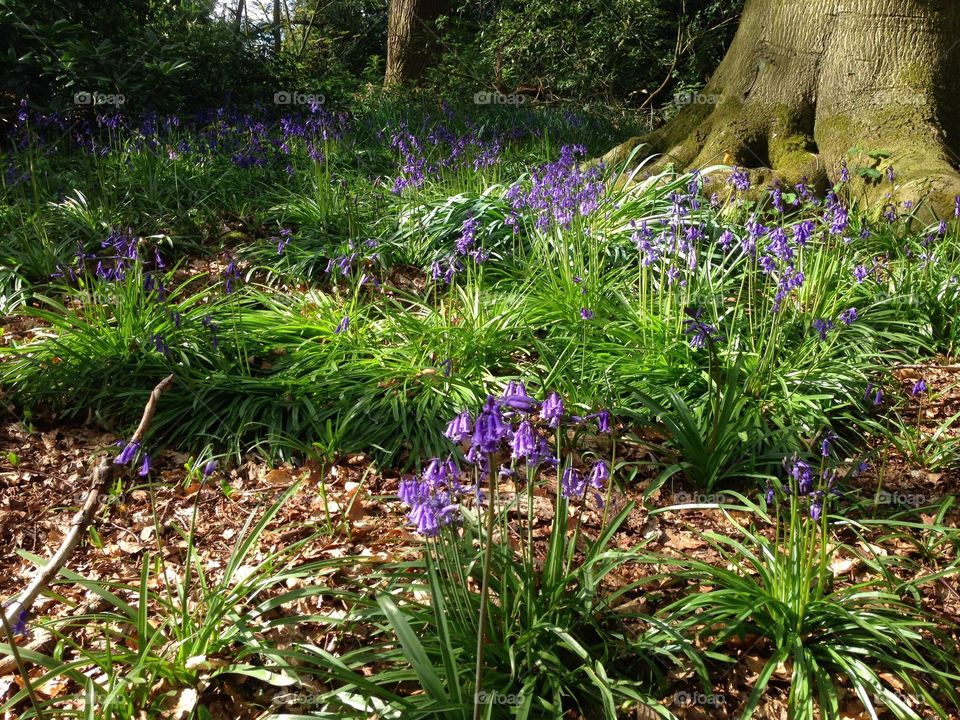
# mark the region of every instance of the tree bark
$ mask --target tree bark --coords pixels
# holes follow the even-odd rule
[[[790,184],[803,178],[822,186],[838,179],[843,161],[849,161],[852,175],[866,200],[884,202],[889,194],[898,201],[926,199],[927,207],[943,218],[953,207],[953,197],[960,193],[960,106],[960,3],[955,0],[748,0],[736,35],[722,63],[703,91],[668,124],[644,138],[633,138],[604,157],[609,161],[622,160],[637,144],[646,143],[676,167],[701,168],[718,163],[772,171],[772,175]],[[855,167],[866,159],[848,153],[853,148],[891,153],[878,169],[894,168],[894,182],[856,177]]]
[[[384,82],[386,86],[409,82],[416,83],[433,61],[438,50],[437,19],[449,11],[449,0],[391,0],[389,8],[388,22],[386,70]]]

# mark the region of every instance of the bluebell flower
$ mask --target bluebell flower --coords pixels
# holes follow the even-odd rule
[[[472,440],[472,447],[482,453],[492,453],[497,451],[504,440],[509,439],[511,432],[510,428],[504,421],[499,407],[494,397],[489,395],[483,409],[476,420]]]
[[[202,472],[204,479],[209,478],[216,470],[218,465],[218,461],[214,459],[210,459],[205,465]]]
[[[135,457],[141,446],[140,442],[130,441],[124,448],[114,461],[115,464],[122,465],[129,464]]]
[[[839,437],[831,431],[828,430],[821,442],[821,455],[824,457],[830,457],[831,443]]]
[[[609,434],[611,431],[611,413],[607,410],[600,410],[596,415],[598,432],[604,434]]]
[[[14,634],[17,635],[25,636],[29,634],[28,625],[28,620],[29,616],[27,610],[21,610],[19,614],[16,622],[12,629]]]
[[[538,451],[538,445],[533,428],[529,420],[523,420],[516,429],[511,443],[512,453],[512,457],[516,460],[524,459],[532,457],[536,455]]]
[[[539,407],[539,402],[528,395],[525,386],[522,382],[514,382],[510,381],[503,395],[500,400],[500,406],[522,413],[528,413]]]
[[[825,341],[829,330],[833,329],[834,325],[832,321],[823,319],[814,319],[812,325],[818,334],[821,341]]]
[[[348,315],[345,315],[341,320],[335,329],[333,334],[340,334],[344,332],[348,329],[350,321]]]
[[[922,377],[913,384],[911,391],[911,395],[915,397],[926,392],[928,388],[926,383],[924,379]]]
[[[703,308],[685,308],[684,312],[689,318],[683,322],[685,326],[684,333],[690,336],[689,344],[692,349],[701,349],[709,343],[711,344],[716,341],[721,340],[723,336],[719,333],[716,327],[701,320],[704,311]]]
[[[793,481],[791,488],[795,487],[798,494],[803,496],[808,495],[814,490],[814,484],[813,472],[809,464],[805,462],[795,455],[790,461],[784,462],[788,475]]]
[[[542,419],[548,421],[549,426],[553,428],[558,427],[564,413],[564,404],[562,398],[555,392],[551,392],[543,403],[541,410],[541,415]]]
[[[568,499],[577,499],[583,496],[586,486],[586,482],[579,471],[571,467],[567,467],[562,474],[560,483],[562,496]]]
[[[581,307],[580,312],[581,318],[584,320],[589,320],[593,318],[594,314],[593,310],[585,307]]]
[[[822,492],[818,492],[814,497],[810,504],[809,512],[812,520],[817,521],[821,518],[823,509]]]
[[[142,465],[138,475],[142,477],[146,477],[149,473],[151,468],[151,459],[149,454],[144,453],[143,458]]]
[[[610,476],[606,463],[602,460],[598,460],[591,470],[589,477],[589,485],[596,490],[604,490],[608,481]]]
[[[848,326],[858,319],[857,311],[855,307],[848,308],[850,309],[842,311],[840,315],[840,319],[844,324]]]
[[[473,431],[472,419],[469,412],[465,410],[452,419],[444,432],[444,436],[456,443],[460,443],[472,435]]]
[[[750,187],[749,173],[735,166],[729,178],[728,183],[734,186],[735,189],[739,191],[747,191]]]

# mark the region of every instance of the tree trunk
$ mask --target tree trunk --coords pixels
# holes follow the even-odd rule
[[[417,82],[431,63],[438,48],[436,20],[448,11],[448,0],[391,0],[389,7],[385,82],[387,86],[408,82]]]
[[[273,7],[273,25],[272,29],[273,39],[273,47],[274,55],[276,56],[280,54],[282,40],[281,23],[282,19],[281,10],[281,0],[274,0]]]
[[[805,178],[822,186],[837,179],[845,159],[867,201],[884,201],[889,192],[897,201],[926,199],[927,206],[943,218],[953,207],[953,197],[960,192],[960,103],[960,3],[956,0],[748,0],[736,35],[722,63],[703,91],[667,125],[643,138],[636,138],[608,153],[606,160],[622,160],[630,149],[643,141],[676,167],[700,168],[719,163],[750,168],[769,168],[778,179],[793,183]],[[886,175],[888,165],[894,168],[893,188],[887,178],[857,178],[856,165],[868,166],[865,155],[848,153],[853,148],[891,153],[876,167]]]

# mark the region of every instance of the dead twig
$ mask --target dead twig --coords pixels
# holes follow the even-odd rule
[[[34,601],[59,572],[75,551],[97,511],[101,499],[120,468],[109,458],[103,458],[100,463],[93,472],[92,487],[83,505],[71,522],[71,527],[60,547],[43,567],[38,572],[26,589],[3,612],[4,623],[15,626],[22,613],[28,612]],[[147,402],[140,422],[131,439],[132,443],[141,443],[152,421],[160,396],[174,381],[174,375],[168,375],[154,388]]]

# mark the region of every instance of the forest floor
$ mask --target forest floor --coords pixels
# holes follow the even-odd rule
[[[343,576],[331,575],[316,582],[334,583],[354,581],[365,573],[364,565],[412,559],[422,552],[422,541],[406,524],[396,495],[401,473],[375,467],[364,454],[348,455],[325,467],[311,461],[300,467],[273,467],[251,458],[239,466],[219,470],[208,482],[187,481],[187,454],[165,449],[154,457],[152,480],[148,485],[132,474],[102,504],[91,532],[69,562],[68,569],[91,580],[137,585],[144,555],[161,556],[167,578],[184,577],[187,544],[184,538],[196,511],[195,551],[200,565],[214,578],[225,566],[246,521],[296,483],[300,485],[262,535],[250,562],[325,528],[324,540],[310,543],[299,550],[291,562],[354,557],[358,563]],[[89,490],[89,470],[100,451],[121,438],[90,425],[36,426],[8,418],[0,424],[0,587],[0,596],[14,596],[27,585],[37,568],[22,552],[46,559],[59,547]],[[614,543],[623,549],[643,542],[652,551],[719,564],[725,561],[703,535],[710,530],[736,536],[732,520],[745,519],[745,513],[685,505],[736,504],[733,496],[709,495],[681,483],[672,483],[637,504]],[[894,449],[885,454],[882,483],[874,468],[854,479],[862,498],[885,492],[889,507],[941,506],[945,498],[960,495],[960,470],[932,473],[914,468]],[[715,679],[718,704],[684,703],[683,681],[678,679],[675,696],[662,699],[681,718],[732,718],[764,665],[764,638],[755,638],[738,649],[740,661]],[[248,677],[225,683],[207,687],[210,705],[221,709],[223,718],[259,718],[283,705],[285,696],[280,690],[264,696],[264,686]],[[923,405],[913,400],[922,427],[928,434],[960,409],[960,366],[930,365],[921,368],[929,383],[949,390]],[[42,619],[97,609],[96,596],[73,582],[64,582],[34,604],[33,618]],[[948,618],[960,622],[960,584],[955,576],[925,586],[925,602]],[[869,539],[868,552],[916,558],[925,539],[923,529],[913,529],[913,541],[886,533]],[[785,699],[790,675],[776,674],[760,717],[787,718]],[[838,552],[831,561],[831,570],[841,582],[861,582],[866,571],[859,562]],[[630,598],[631,609],[653,610],[672,596],[669,581]],[[642,497],[649,478],[639,478],[631,487],[618,489],[614,506]],[[36,687],[40,697],[51,698],[75,689],[56,677]],[[14,667],[0,676],[0,701],[22,685]],[[336,644],[337,639],[315,634],[309,625],[289,629],[292,634],[320,645]],[[33,648],[51,646],[49,634],[36,630],[19,642]],[[844,717],[853,720],[869,717],[851,693]],[[938,521],[951,527],[960,524],[960,506],[953,504]],[[641,569],[625,566],[616,577],[625,584],[637,580]],[[546,536],[553,509],[547,500],[537,528]],[[590,510],[585,525],[596,532],[603,518],[598,510]],[[306,614],[319,611],[311,597],[296,612]],[[918,375],[917,367],[898,372],[905,384]],[[957,547],[937,557],[942,564],[955,559]],[[77,629],[74,640],[81,643],[96,636]],[[517,489],[508,481],[500,491],[509,494]],[[933,524],[935,508],[920,519]],[[622,448],[621,452],[643,454],[638,448]],[[924,573],[937,569],[919,564]]]

